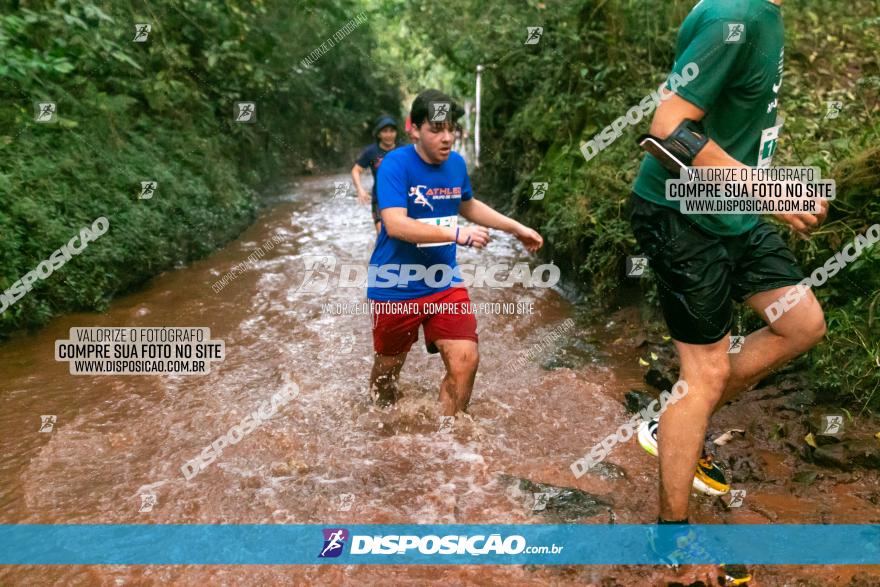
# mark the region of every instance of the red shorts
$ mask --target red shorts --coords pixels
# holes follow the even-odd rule
[[[421,324],[424,329],[426,349],[431,353],[439,352],[434,342],[442,339],[478,341],[476,330],[476,320],[466,288],[460,287],[452,287],[446,290],[426,296],[409,300],[388,302],[372,301],[371,313],[372,317],[374,348],[378,354],[389,356],[407,352],[418,338],[418,329]]]

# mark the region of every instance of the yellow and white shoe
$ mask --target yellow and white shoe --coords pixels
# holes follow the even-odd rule
[[[745,565],[725,565],[721,564],[721,584],[726,587],[733,587],[742,585],[746,585],[751,582],[752,577]]]
[[[693,488],[698,491],[708,495],[717,496],[723,495],[729,492],[731,487],[727,480],[723,470],[714,463],[711,456],[704,453],[698,462],[693,483]]]
[[[698,462],[693,483],[693,488],[702,493],[714,496],[724,495],[730,491],[730,486],[722,469],[713,463],[712,457],[704,452]],[[637,431],[637,439],[644,450],[653,456],[659,456],[657,434],[659,423],[658,418],[640,422]]]

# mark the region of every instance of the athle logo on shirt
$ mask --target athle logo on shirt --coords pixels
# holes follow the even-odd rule
[[[409,195],[414,197],[414,203],[428,207],[433,211],[433,207],[428,198],[440,200],[447,199],[460,199],[462,195],[461,187],[437,187],[428,189],[426,185],[410,186]]]
[[[446,188],[432,188],[428,189],[428,186],[422,185],[418,185],[409,188],[409,195],[415,196],[415,203],[425,206],[432,206],[428,202],[427,198],[431,198],[435,200],[450,200],[461,199],[461,186]],[[424,192],[420,191],[424,188]]]

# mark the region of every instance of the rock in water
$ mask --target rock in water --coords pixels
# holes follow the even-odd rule
[[[673,366],[666,364],[656,364],[647,371],[644,376],[644,382],[653,387],[662,391],[669,391],[678,379],[678,375],[677,371]]]
[[[627,478],[625,471],[619,466],[604,461],[594,465],[589,471],[589,474],[595,475],[604,480],[619,480]]]
[[[786,409],[802,413],[806,412],[816,401],[816,396],[815,391],[811,388],[806,386],[797,389],[786,395],[782,406]]]
[[[613,504],[598,497],[576,489],[532,482],[528,480],[508,475],[500,475],[500,479],[503,484],[509,486],[514,493],[520,496],[528,496],[527,505],[536,514],[550,518],[550,523],[569,523],[607,513],[611,516]]]
[[[858,440],[850,440],[818,447],[813,452],[813,458],[817,463],[836,467],[845,470],[851,470],[857,466],[869,468],[880,468],[880,444],[871,440],[862,439]]]
[[[679,372],[677,359],[674,351],[670,346],[662,345],[650,345],[650,354],[648,355],[651,360],[649,369],[644,375],[644,381],[649,385],[661,391],[669,391],[678,379]]]
[[[637,390],[631,390],[625,394],[626,406],[627,411],[634,414],[649,406],[655,397],[645,392]]]
[[[553,371],[561,368],[576,369],[588,364],[598,362],[600,353],[595,345],[577,338],[567,344],[555,348],[550,358],[542,363],[542,369]]]

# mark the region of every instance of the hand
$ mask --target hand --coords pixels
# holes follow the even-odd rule
[[[810,232],[814,230],[823,222],[827,215],[829,206],[829,201],[824,199],[818,199],[818,212],[810,213],[778,214],[773,215],[780,220],[790,225],[796,231],[800,234],[801,238],[806,239]]]
[[[358,203],[362,204],[366,204],[370,203],[371,197],[367,191],[362,188],[357,190],[357,199]]]
[[[465,227],[459,227],[458,236],[456,243],[463,246],[469,246],[481,249],[489,242],[489,235],[488,231],[485,227],[476,225]]]
[[[797,214],[774,214],[776,218],[789,225],[796,231],[802,235],[804,239],[812,230],[818,226],[827,211],[824,211],[820,214],[801,213]]]
[[[819,200],[820,210],[815,216],[820,224],[824,221],[827,215],[829,208],[829,201],[824,199]]]
[[[543,244],[543,238],[534,230],[528,227],[521,225],[517,229],[513,234],[519,240],[520,240],[529,252],[535,252],[541,248]]]

